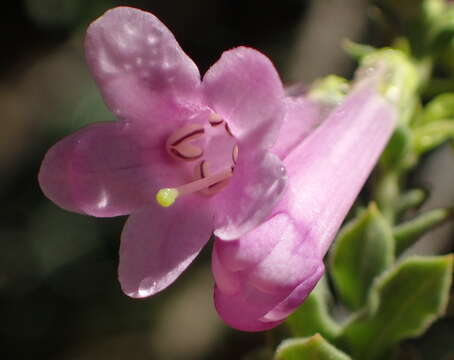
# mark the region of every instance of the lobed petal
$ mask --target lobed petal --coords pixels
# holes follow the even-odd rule
[[[272,146],[271,151],[282,159],[283,159],[315,129],[323,120],[320,106],[315,102],[303,97],[298,97],[296,98],[290,97],[285,98],[285,108],[286,108],[284,120],[280,131],[280,135],[274,145]]]
[[[153,295],[169,286],[190,264],[195,258],[209,239],[213,230],[212,216],[209,207],[200,206],[200,202],[190,195],[186,195],[185,199],[178,200],[175,204],[167,208],[163,208],[153,202],[146,208],[132,214],[128,219],[122,233],[120,252],[119,273],[119,278],[123,291],[131,297],[141,298]],[[194,211],[194,206],[197,206],[197,211]]]
[[[303,236],[287,214],[280,213],[240,239],[228,242],[216,239],[213,255],[213,271],[216,281],[215,304],[220,316],[231,326],[244,331],[261,331],[275,326],[282,321],[295,306],[295,301],[288,296],[293,293],[301,299],[309,294],[323,273],[323,263],[317,252],[314,252],[311,241],[300,241]]]
[[[287,181],[287,177],[285,169],[278,157],[270,153],[266,153],[262,158],[245,153],[244,149],[240,147],[238,161],[235,167],[234,174],[230,181],[229,185],[212,199],[213,207],[215,210],[215,235],[225,240],[229,240],[236,239],[255,227],[265,220],[271,213],[273,209],[283,194]]]
[[[367,80],[358,83],[355,89],[340,106],[335,109],[322,124],[307,137],[304,142],[294,148],[284,160],[289,176],[289,184],[283,197],[274,210],[274,215],[259,227],[237,240],[229,242],[217,240],[213,255],[213,272],[216,280],[215,303],[220,316],[231,326],[245,331],[257,331],[269,329],[277,325],[303,301],[323,274],[323,258],[343,220],[376,162],[391,134],[396,123],[396,108],[381,97],[375,83]]]
[[[108,217],[128,214],[153,200],[155,192],[164,184],[175,182],[174,178],[177,174],[173,170],[159,138],[155,138],[153,129],[126,122],[107,122],[90,125],[61,140],[48,151],[42,163],[39,174],[39,183],[45,195],[58,205],[67,210],[100,217]]]
[[[284,113],[284,90],[278,74],[269,59],[264,55],[253,49],[243,47],[239,47],[228,51],[224,52],[219,60],[208,70],[203,79],[202,85],[207,104],[228,121],[229,127],[243,148],[248,145],[252,151],[268,148],[277,140],[279,128],[282,124]]]
[[[86,58],[91,71],[109,108],[120,118],[132,121],[149,121],[160,115],[161,109],[177,107],[181,103],[196,101],[199,97],[200,75],[196,66],[180,47],[172,34],[163,23],[150,13],[129,7],[118,7],[108,11],[90,25],[87,31],[85,46]]]

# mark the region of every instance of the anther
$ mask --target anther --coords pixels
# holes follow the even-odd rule
[[[238,151],[238,146],[235,144],[232,150],[232,158],[233,164],[236,164],[237,163],[238,155],[239,149]]]
[[[224,121],[222,117],[219,114],[215,113],[211,113],[209,116],[209,122],[211,126],[215,127],[221,125]]]
[[[200,138],[203,135],[205,131],[202,125],[198,124],[188,124],[177,130],[171,134],[167,140],[166,144],[166,148],[169,154],[173,157],[180,160],[191,161],[198,159],[203,156],[203,150],[200,148],[190,143]]]
[[[233,133],[232,133],[230,128],[226,122],[225,125],[225,129],[228,135],[232,137],[234,137]]]

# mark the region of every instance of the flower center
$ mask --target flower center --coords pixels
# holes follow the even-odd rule
[[[160,189],[156,195],[156,200],[161,206],[166,207],[171,206],[179,196],[196,192],[206,196],[213,196],[228,184],[238,157],[238,147],[235,139],[226,121],[219,115],[210,111],[198,115],[194,120],[203,121],[188,124],[173,132],[166,141],[166,151],[176,161],[182,164],[193,162],[193,181],[176,187]]]

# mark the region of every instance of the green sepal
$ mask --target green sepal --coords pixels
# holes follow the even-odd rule
[[[377,85],[380,92],[385,99],[395,105],[398,109],[399,120],[400,124],[408,124],[416,107],[418,98],[417,92],[423,81],[427,72],[428,65],[426,63],[416,66],[413,60],[402,51],[390,48],[383,48],[372,52],[363,57],[356,73],[356,77],[361,77],[362,72],[374,70],[381,74],[379,83]]]
[[[443,223],[454,215],[452,209],[434,209],[425,212],[413,219],[394,227],[393,232],[396,246],[395,250],[397,255],[401,254],[405,250],[416,242],[424,234],[435,227]]]
[[[306,359],[329,360],[347,360],[351,359],[350,357],[324,339],[321,335],[317,334],[308,338],[294,338],[283,341],[276,350],[275,360],[302,360]]]
[[[331,317],[328,311],[328,306],[330,302],[331,295],[328,288],[325,278],[322,278],[315,288],[300,307],[291,315],[287,318],[286,323],[294,336],[305,337],[318,333],[327,339],[331,340],[336,337],[340,329],[340,327]]]
[[[368,208],[344,227],[339,234],[329,258],[330,271],[335,287],[345,304],[353,309],[359,309],[365,304],[370,287],[375,277],[387,269],[394,262],[394,241],[390,225],[373,202]]]
[[[374,283],[369,296],[367,306],[348,322],[336,342],[338,346],[347,351],[355,360],[367,360],[388,359],[392,347],[400,341],[421,335],[435,320],[444,314],[447,306],[453,268],[453,255],[446,256],[422,257],[408,258],[393,269],[384,274]]]
[[[334,75],[329,75],[325,77],[317,80],[312,84],[310,89],[308,92],[307,97],[323,105],[327,106],[332,107],[336,106],[341,103],[347,94],[350,89],[350,86],[348,80],[342,77]]]

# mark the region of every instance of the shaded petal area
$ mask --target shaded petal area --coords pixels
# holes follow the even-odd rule
[[[94,124],[84,128],[60,141],[50,149],[43,160],[39,174],[39,182],[44,194],[61,207],[67,210],[100,217],[107,217],[127,214],[153,200],[155,192],[164,184],[172,182],[177,173],[172,167],[167,155],[164,151],[164,147],[159,140],[153,137],[153,129],[148,129],[126,122],[107,122]]]
[[[208,70],[203,79],[203,89],[206,100],[213,109],[228,121],[229,126],[243,148],[247,146],[256,151],[269,147],[276,141],[279,129],[282,124],[284,113],[284,91],[279,77],[273,65],[267,57],[255,50],[243,47],[240,47],[224,52],[219,60]]]
[[[304,236],[286,214],[281,213],[276,215],[265,223],[238,240],[228,242],[216,239],[213,255],[213,272],[216,280],[215,305],[221,317],[231,326],[244,331],[259,331],[268,329],[275,326],[280,322],[298,305],[288,295],[294,293],[300,299],[308,295],[323,273],[323,263],[311,246],[311,241],[304,242],[300,241]]]
[[[272,146],[271,151],[282,159],[295,147],[305,139],[321,122],[323,120],[320,106],[315,102],[303,97],[295,98],[287,97],[285,100],[285,108],[286,108],[284,120],[280,131],[280,135],[274,145]]]
[[[287,177],[285,169],[278,157],[271,153],[267,153],[262,157],[254,157],[253,154],[246,155],[240,146],[238,162],[235,168],[233,177],[231,179],[229,185],[212,199],[213,207],[216,211],[215,216],[215,235],[225,240],[230,240],[238,238],[258,225],[268,217],[281,197],[286,185]]]
[[[196,66],[180,47],[172,34],[163,23],[150,13],[127,7],[118,7],[108,11],[89,26],[86,37],[85,48],[86,57],[91,71],[102,93],[104,99],[108,106],[119,118],[137,121],[147,121],[158,115],[163,107],[174,107],[180,102],[196,100],[199,95],[200,75]]]
[[[172,206],[164,209],[152,201],[150,206],[132,214],[128,219],[122,233],[120,252],[119,278],[123,291],[131,297],[141,298],[153,295],[169,286],[192,262],[210,237],[213,229],[212,216],[209,208],[200,206],[199,200],[188,194],[185,199],[179,200]],[[196,205],[198,210],[193,211]]]

